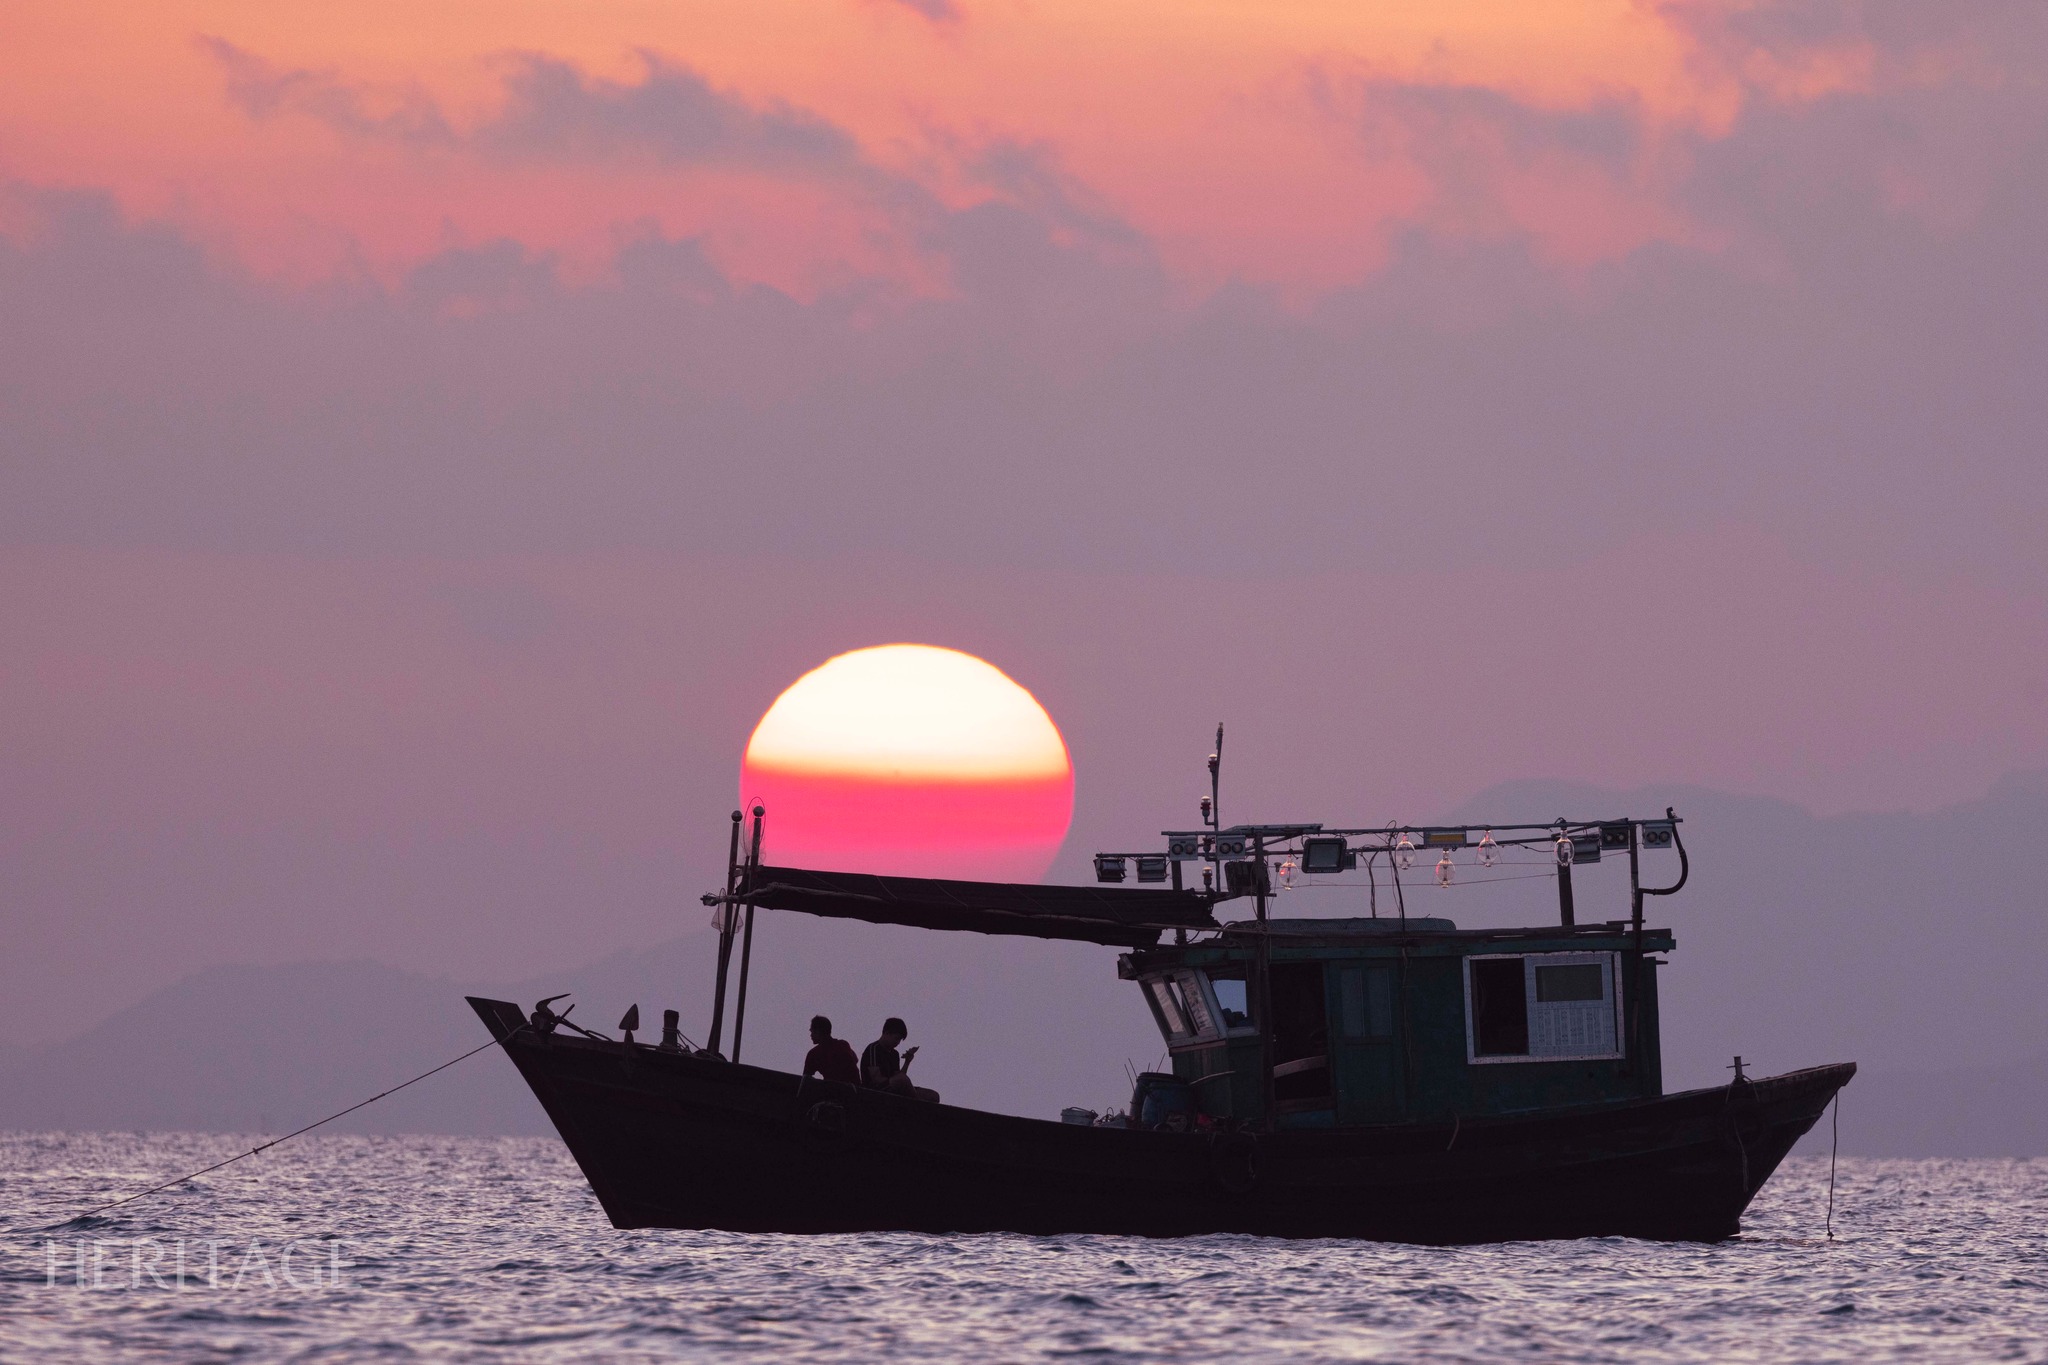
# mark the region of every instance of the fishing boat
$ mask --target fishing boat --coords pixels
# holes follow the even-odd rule
[[[565,1021],[566,1011],[473,997],[469,1001],[540,1100],[614,1226],[796,1233],[899,1231],[1342,1237],[1439,1244],[1598,1236],[1713,1241],[1734,1235],[1751,1200],[1856,1070],[1852,1062],[1754,1078],[1737,1062],[1726,1086],[1663,1093],[1656,975],[1676,940],[1645,921],[1645,901],[1682,889],[1690,867],[1677,815],[1546,824],[1328,829],[1316,824],[1222,824],[1206,799],[1202,829],[1165,832],[1163,849],[1097,855],[1095,885],[1046,886],[887,876],[762,864],[760,806],[742,857],[742,812],[733,812],[725,890],[707,897],[719,929],[714,1015],[707,1047],[684,1045],[671,1010],[660,1043],[614,1037]],[[1122,950],[1114,964],[1160,1027],[1173,1069],[1137,1075],[1128,1114],[1036,1120],[739,1063],[754,915],[779,911],[956,932],[1084,941]],[[1557,922],[1514,929],[1462,929],[1446,918],[1407,915],[1405,873],[1435,854],[1437,878],[1456,876],[1455,851],[1469,868],[1532,862],[1557,881]],[[1631,913],[1625,919],[1580,922],[1571,870],[1602,858],[1627,859]],[[1357,915],[1293,919],[1272,913],[1284,889],[1312,883],[1358,886]],[[738,945],[731,1061],[722,1054],[727,984]],[[1643,885],[1648,859],[1677,864],[1669,886]]]

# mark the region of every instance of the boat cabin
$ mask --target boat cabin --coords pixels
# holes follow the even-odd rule
[[[1675,947],[1671,933],[1642,924],[1642,898],[1679,889],[1641,886],[1641,850],[1673,849],[1684,859],[1674,814],[1662,820],[1530,827],[1326,831],[1319,826],[1245,826],[1166,835],[1170,853],[1208,862],[1202,876],[1253,901],[1253,918],[1223,924],[1215,934],[1123,954],[1119,974],[1140,986],[1197,1123],[1270,1128],[1339,1127],[1437,1121],[1653,1098],[1662,1094],[1655,955]],[[1559,923],[1545,927],[1461,930],[1448,918],[1408,917],[1398,877],[1419,847],[1439,852],[1437,879],[1447,885],[1456,875],[1452,849],[1475,848],[1479,871],[1533,864],[1558,880]],[[1282,888],[1308,877],[1355,872],[1363,861],[1363,890],[1377,912],[1383,880],[1402,912],[1365,918],[1281,918],[1270,915],[1276,864]],[[1604,854],[1627,857],[1634,914],[1630,919],[1580,925],[1574,909],[1571,870]],[[1113,881],[1135,860],[1142,880],[1181,880],[1179,860],[1111,853],[1097,858],[1098,879]]]
[[[1627,921],[1563,929],[1459,930],[1447,919],[1267,919],[1269,1005],[1262,1018],[1254,1003],[1258,929],[1225,929],[1211,941],[1124,954],[1119,975],[1138,983],[1169,1050],[1174,1075],[1190,1083],[1195,1112],[1218,1120],[1260,1122],[1267,1113],[1262,1071],[1269,1042],[1275,1127],[1349,1126],[1426,1121],[1655,1097],[1662,1091],[1653,954],[1674,946],[1668,930],[1646,930],[1639,949]]]

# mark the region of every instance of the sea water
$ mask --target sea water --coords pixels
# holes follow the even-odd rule
[[[251,1146],[251,1139],[191,1135],[0,1135],[0,1360],[594,1360],[742,1357],[830,1361],[1102,1359],[1117,1360],[2048,1361],[2048,1161],[1842,1159],[1834,1184],[1833,1241],[1827,1239],[1828,1158],[1789,1160],[1753,1205],[1740,1238],[1711,1247],[1603,1239],[1442,1249],[1352,1241],[883,1234],[804,1237],[612,1230],[560,1143],[537,1139],[308,1137],[95,1218],[77,1212]]]

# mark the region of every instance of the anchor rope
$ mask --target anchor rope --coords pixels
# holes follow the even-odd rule
[[[142,1191],[75,1215],[74,1219],[94,1216],[218,1170],[304,1134],[430,1077],[501,1043],[503,1039],[493,1039],[429,1070],[294,1131],[218,1162]],[[506,1035],[507,1039],[528,1027],[529,1023],[523,1023]]]
[[[1832,1114],[1831,1121],[1832,1133],[1829,1180],[1825,1226],[1827,1240],[1831,1242],[1835,1239],[1832,1230],[1832,1211],[1835,1197],[1836,1167],[1839,1143],[1839,1106],[1841,1090],[1837,1088],[1831,1108]]]

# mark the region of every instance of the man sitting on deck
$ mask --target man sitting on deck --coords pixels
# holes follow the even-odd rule
[[[861,1082],[866,1086],[933,1102],[939,1099],[937,1091],[915,1087],[907,1074],[907,1067],[914,1058],[918,1049],[914,1047],[899,1057],[897,1049],[907,1036],[907,1026],[900,1018],[892,1017],[885,1021],[881,1037],[864,1050],[860,1063]]]
[[[847,1041],[832,1037],[832,1026],[828,1016],[813,1016],[810,1025],[810,1035],[813,1046],[806,1055],[802,1075],[806,1078],[816,1072],[823,1080],[853,1085],[860,1084],[860,1069],[855,1055]]]

